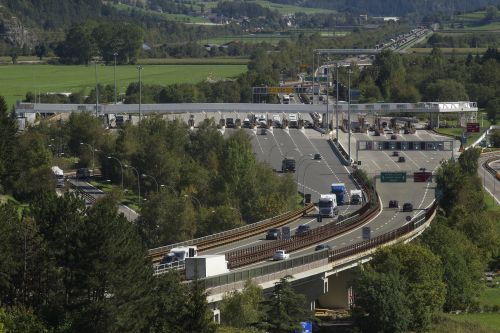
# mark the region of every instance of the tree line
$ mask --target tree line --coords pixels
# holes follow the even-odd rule
[[[436,175],[438,201],[441,208],[431,225],[417,241],[410,244],[394,246],[378,251],[370,263],[357,271],[354,286],[356,297],[356,306],[352,312],[358,326],[364,331],[404,332],[409,330],[418,332],[429,330],[434,317],[441,312],[462,311],[474,312],[479,308],[478,299],[483,287],[481,279],[486,269],[494,270],[500,268],[500,236],[495,225],[500,219],[500,213],[486,209],[481,181],[477,174],[480,149],[469,149],[462,154],[458,160],[448,160],[441,163]]]

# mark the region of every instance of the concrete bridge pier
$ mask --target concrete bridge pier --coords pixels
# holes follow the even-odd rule
[[[316,277],[307,281],[299,281],[302,283],[298,284],[297,282],[292,284],[295,291],[304,295],[308,304],[310,305],[310,309],[313,310],[315,309],[317,299],[328,292],[329,288],[329,279],[323,273],[323,276]]]
[[[317,298],[317,303],[319,307],[326,308],[342,308],[346,309],[350,308],[353,303],[352,288],[352,280],[354,279],[353,270],[346,270],[329,276],[326,283],[328,286],[327,292]]]

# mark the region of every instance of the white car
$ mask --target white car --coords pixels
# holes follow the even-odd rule
[[[273,255],[273,260],[285,260],[289,258],[290,254],[286,253],[286,251],[284,250],[277,250]]]

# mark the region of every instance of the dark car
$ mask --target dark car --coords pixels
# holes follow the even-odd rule
[[[80,179],[89,178],[91,175],[91,173],[89,169],[87,168],[78,168],[76,172],[76,177]]]
[[[397,138],[398,137],[394,134],[392,134],[390,138],[392,140],[396,140]]]
[[[315,247],[315,251],[319,251],[327,249],[329,250],[332,248],[327,244],[320,244]]]
[[[401,162],[405,162],[405,157],[401,156],[398,158],[398,162],[403,163]]]
[[[261,128],[261,135],[267,135],[267,131],[266,128]]]
[[[268,231],[266,235],[266,240],[277,240],[281,238],[281,230],[276,228],[275,228],[268,230]]]
[[[408,129],[404,129],[404,134],[410,134],[410,130]]]
[[[226,127],[229,128],[234,128],[234,122],[233,118],[227,118],[226,121]]]
[[[399,205],[397,200],[390,200],[389,203],[389,208],[398,208],[399,206]]]
[[[399,152],[398,151],[394,151],[392,155],[393,156],[399,156]]]
[[[412,212],[413,210],[413,205],[410,203],[404,203],[403,208],[403,212]]]
[[[296,230],[295,234],[298,235],[302,235],[309,231],[310,230],[310,226],[308,225],[299,225],[297,229]]]
[[[315,154],[314,155],[314,160],[321,160],[322,158],[321,154],[317,153]]]
[[[374,136],[380,136],[380,132],[377,130],[374,131]]]

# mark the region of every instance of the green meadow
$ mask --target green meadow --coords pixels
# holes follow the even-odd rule
[[[94,87],[96,82],[95,69],[94,65],[88,66],[40,65],[6,65],[0,67],[0,94],[5,97],[9,105],[14,104],[16,100],[22,100],[28,91],[45,93],[50,92],[83,92],[87,94]],[[242,64],[228,65],[215,65],[211,64],[197,65],[148,65],[144,64],[141,72],[142,80],[145,84],[153,84],[166,85],[174,83],[195,83],[203,81],[208,78],[215,79],[225,79],[235,77],[247,70],[247,66]],[[117,93],[125,93],[127,86],[132,82],[137,82],[139,74],[135,65],[116,66]],[[114,66],[97,65],[98,83],[105,85],[114,83]]]

